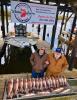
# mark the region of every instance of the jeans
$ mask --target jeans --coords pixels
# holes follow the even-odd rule
[[[32,78],[40,78],[44,77],[44,70],[40,71],[41,72],[37,72],[33,70],[32,71]]]

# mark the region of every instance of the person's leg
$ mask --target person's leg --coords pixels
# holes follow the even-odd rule
[[[44,77],[44,70],[40,71],[40,73],[38,73],[38,77],[40,78]]]
[[[74,60],[74,68],[76,68],[77,70],[77,57],[75,57]]]
[[[71,72],[74,67],[74,62],[75,54],[73,49],[69,62],[69,68],[68,68]]]
[[[70,57],[69,68],[68,68],[71,72],[74,67],[74,57],[72,57],[71,59]]]
[[[38,73],[33,70],[32,71],[32,78],[37,78],[38,77]]]

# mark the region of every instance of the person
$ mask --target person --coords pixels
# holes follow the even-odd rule
[[[61,35],[58,36],[58,38],[60,42],[59,46],[60,44],[63,50],[63,52],[66,56],[67,52],[68,46],[65,42],[66,41],[68,41],[70,37],[70,33],[65,31],[64,30],[61,34]]]
[[[32,77],[34,78],[38,78],[36,77],[40,78],[44,76],[44,74],[45,70],[49,63],[47,60],[48,56],[45,51],[45,49],[46,48],[42,47],[37,51],[39,52],[35,51],[35,50],[33,46],[31,46],[32,53],[30,59],[30,61],[32,65]]]
[[[70,41],[68,42],[72,49],[71,56],[69,63],[69,69],[71,72],[73,68],[76,68],[77,70],[77,33],[75,37],[75,38],[72,42]]]
[[[60,41],[61,41],[67,45],[68,47],[66,55],[67,55],[69,62],[69,68],[68,68],[71,72],[73,68],[76,68],[77,70],[77,29],[75,29],[74,33],[70,34],[72,35],[70,39],[68,40],[62,39],[64,38],[59,37]]]
[[[64,70],[68,67],[68,63],[65,56],[63,54],[62,56],[61,49],[62,48],[56,48],[56,50],[52,53],[49,54],[48,57],[49,64],[46,71],[46,76],[58,76],[62,74],[63,71],[64,73]]]

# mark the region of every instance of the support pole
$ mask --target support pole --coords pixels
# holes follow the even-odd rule
[[[43,34],[43,40],[45,40],[46,30],[46,25],[44,25]]]
[[[4,17],[4,13],[3,2],[1,0],[1,19],[2,27],[1,25],[2,35],[3,39],[5,36],[5,28],[4,19],[5,21]]]
[[[40,0],[40,3],[43,4],[44,3],[43,0]]]
[[[43,34],[43,40],[45,40],[46,30],[46,25],[44,25]],[[46,4],[48,4],[50,3],[46,0]]]
[[[46,0],[46,4],[48,5],[50,0]]]
[[[5,5],[6,13],[6,24],[7,34],[8,32],[8,13],[7,4]]]
[[[52,30],[52,35],[50,48],[52,49],[54,47],[54,43],[56,32],[57,25],[58,15],[58,11],[59,3],[57,9],[57,10],[55,23]]]
[[[70,12],[67,12],[66,21],[65,20],[64,30],[66,30],[67,21],[69,13]]]
[[[38,26],[38,30],[37,28],[38,32],[38,37],[40,34],[40,23]]]
[[[65,14],[65,10],[63,16],[63,17],[61,25],[60,34],[62,33],[63,23],[64,25]]]
[[[74,31],[74,29],[76,25],[76,15],[75,15],[72,26],[71,33],[75,32]]]
[[[64,22],[66,10],[67,5],[65,5],[64,10],[63,18],[62,21],[61,25],[60,34],[58,35],[61,35],[63,26],[64,24]],[[58,42],[59,47],[61,44],[60,39]]]

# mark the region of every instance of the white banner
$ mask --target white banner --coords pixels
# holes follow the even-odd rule
[[[19,23],[29,23],[36,24],[34,23],[41,24],[54,24],[55,22],[57,7],[57,6],[42,5],[40,4],[29,3],[23,2],[11,1],[11,18],[12,22]]]

